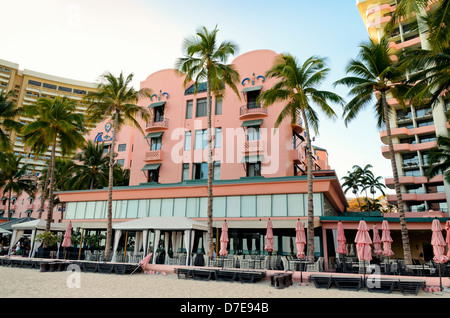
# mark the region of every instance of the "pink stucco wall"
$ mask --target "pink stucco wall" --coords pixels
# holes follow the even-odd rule
[[[264,157],[262,164],[262,175],[269,177],[290,176],[294,175],[293,158],[292,128],[290,124],[290,119],[284,120],[275,136],[273,132],[274,123],[285,104],[277,103],[269,107],[265,113],[246,116],[241,116],[240,107],[246,104],[246,93],[242,93],[242,89],[254,86],[262,86],[261,91],[265,91],[273,85],[276,79],[265,79],[265,74],[272,66],[278,54],[270,50],[257,50],[240,55],[232,61],[239,73],[241,82],[237,86],[239,93],[238,97],[228,86],[225,91],[225,96],[222,103],[222,115],[215,115],[215,98],[212,99],[212,128],[222,127],[222,147],[213,149],[213,161],[221,161],[220,174],[220,179],[239,179],[247,174],[241,161],[243,156],[257,154],[243,152],[244,142],[244,130],[241,126],[245,120],[262,119],[260,138],[262,142],[261,146]],[[160,129],[151,129],[147,128],[146,132],[163,131],[161,153],[161,160],[151,161],[145,160],[145,153],[150,150],[148,143],[142,135],[135,133],[134,145],[133,164],[131,168],[131,176],[130,185],[136,185],[147,182],[146,177],[141,170],[145,164],[154,163],[161,163],[159,183],[173,183],[182,181],[182,163],[207,162],[207,149],[199,150],[194,150],[195,136],[195,130],[207,129],[207,117],[196,117],[196,100],[207,97],[206,92],[201,92],[196,95],[184,95],[185,90],[191,85],[183,86],[184,78],[179,76],[173,69],[166,69],[154,73],[142,82],[140,88],[150,88],[157,96],[140,100],[139,105],[148,106],[152,103],[165,100],[164,117],[168,119],[168,126]],[[191,131],[191,151],[184,151],[184,131]],[[191,119],[186,119],[186,102],[193,99],[193,115]],[[192,177],[192,163],[188,174]],[[144,128],[147,124],[141,121]]]

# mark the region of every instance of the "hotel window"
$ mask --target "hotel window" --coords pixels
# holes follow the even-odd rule
[[[222,115],[222,99],[223,101],[222,97],[218,97],[217,99],[216,97],[215,106],[215,115]]]
[[[85,90],[74,89],[73,92],[76,94],[82,94],[83,95],[87,93]]]
[[[196,117],[205,117],[207,114],[207,102],[206,98],[202,98],[204,99],[198,99],[197,102],[196,113]]]
[[[68,92],[71,93],[72,91],[72,89],[67,87],[59,86],[58,89],[60,91]]]
[[[190,131],[186,131],[185,134],[184,150],[186,151],[190,151],[191,149],[191,133]]]
[[[153,108],[154,114],[154,122],[162,122],[164,119],[164,105],[160,106],[157,106]]]
[[[408,170],[404,172],[405,176],[412,176],[416,177],[421,176],[420,170],[419,169],[415,169],[413,170]]]
[[[124,165],[124,159],[118,159],[117,161],[117,165],[121,166],[122,168]]]
[[[190,100],[188,102],[187,100],[186,109],[186,119],[190,119],[192,118],[193,106],[193,102],[194,101]]]
[[[58,89],[57,88],[57,86],[52,84],[44,83],[43,82],[43,87],[46,88],[54,90]]]
[[[421,121],[417,121],[417,127],[422,127],[432,125],[434,125],[434,121],[433,119],[429,119],[427,120]]]
[[[247,108],[249,109],[260,108],[260,105],[261,104],[257,103],[257,98],[259,95],[260,91],[258,90],[254,91],[249,91],[247,94]]]
[[[205,162],[201,162],[203,163],[194,163],[193,166],[193,174],[192,179],[197,180],[207,179],[208,175],[208,164]]]
[[[109,153],[109,150],[111,145],[107,144],[109,145],[104,144],[103,151],[103,153]]]
[[[429,134],[427,135],[419,136],[419,142],[422,143],[436,141],[436,135],[434,134]]]
[[[157,138],[151,138],[151,146],[150,150],[161,150],[162,138],[163,137],[159,137]]]
[[[126,150],[126,144],[119,144],[118,149],[119,152],[122,152]]]
[[[158,168],[153,170],[149,170],[148,173],[147,182],[158,182],[159,176],[159,166]]]
[[[412,122],[408,122],[410,123],[398,123],[397,126],[399,128],[406,128],[410,129],[414,128],[414,126]]]
[[[214,146],[216,148],[221,148],[222,146],[222,129],[220,128],[215,128]]]
[[[29,79],[28,84],[35,86],[41,87],[42,83],[37,81],[31,80],[30,81]]]
[[[217,161],[213,163],[213,180],[220,180],[220,163],[221,162]]]
[[[247,132],[247,140],[250,141],[255,140],[259,140],[260,138],[260,127],[258,126],[250,126],[252,127],[248,127]]]
[[[259,161],[255,163],[247,162],[247,177],[257,176],[261,176],[261,162]]]
[[[196,130],[195,133],[195,142],[194,149],[206,149],[207,147],[207,131],[206,129],[204,130]]]
[[[182,181],[189,180],[189,163],[184,163],[182,166]]]

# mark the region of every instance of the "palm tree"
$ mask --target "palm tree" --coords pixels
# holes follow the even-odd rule
[[[223,95],[224,84],[230,87],[236,94],[239,98],[239,93],[236,85],[239,81],[239,75],[233,64],[227,64],[227,61],[231,55],[235,54],[238,46],[230,41],[224,41],[218,44],[217,37],[218,30],[216,25],[214,30],[210,31],[203,27],[199,28],[194,38],[185,39],[184,48],[186,56],[178,59],[176,63],[176,69],[185,75],[184,84],[185,87],[193,81],[194,83],[194,93],[197,92],[199,84],[206,82],[207,92],[207,128],[208,150],[208,174],[207,189],[208,195],[207,208],[209,244],[208,251],[208,257],[212,259],[214,250],[213,239],[213,229],[212,225],[213,215],[213,206],[212,202],[213,194],[212,188],[213,172],[212,152],[211,113],[211,96],[213,92],[215,96]]]
[[[437,1],[435,8],[425,13],[430,1],[426,0],[400,0],[397,5],[395,10],[392,14],[390,21],[385,25],[385,33],[390,34],[394,28],[395,25],[402,21],[414,16],[417,16],[419,32],[423,33],[427,33],[427,40],[430,46],[433,51],[440,51],[444,48],[449,46],[450,42],[450,31],[449,27],[450,15],[450,0],[443,0]]]
[[[136,118],[138,116],[143,120],[147,121],[151,118],[147,108],[137,105],[139,97],[150,97],[152,92],[148,89],[135,90],[131,85],[134,75],[131,74],[126,77],[121,73],[117,78],[109,72],[104,74],[100,77],[101,82],[98,84],[97,91],[88,93],[84,98],[88,105],[89,122],[93,123],[97,123],[109,117],[113,123],[113,138],[109,153],[109,157],[110,161],[109,166],[108,189],[107,226],[107,231],[105,249],[105,259],[110,259],[110,253],[112,238],[112,195],[114,180],[114,153],[115,143],[119,130],[125,125],[137,127],[143,135],[143,131]]]
[[[446,136],[437,136],[437,147],[429,151],[429,161],[430,167],[427,172],[428,180],[435,176],[439,174],[443,174],[446,181],[450,183],[450,138]]]
[[[0,184],[0,188],[3,188],[3,196],[6,192],[8,195],[8,201],[7,218],[9,222],[11,216],[10,209],[12,194],[13,192],[18,198],[22,193],[24,191],[34,198],[34,194],[36,187],[35,182],[30,178],[27,177],[28,171],[26,171],[30,168],[30,164],[21,164],[22,156],[15,156],[13,153],[9,152],[3,154],[2,159],[0,162],[0,172],[1,176]]]
[[[355,195],[360,211],[362,211],[361,203],[359,197],[358,192],[359,194],[360,180],[359,175],[354,171],[347,171],[347,176],[341,178],[345,181],[342,183],[342,187],[346,189],[344,189],[344,194],[345,194],[351,189],[353,194]]]
[[[19,132],[22,125],[18,122],[13,120],[18,116],[22,110],[22,108],[16,108],[12,98],[16,96],[14,91],[10,91],[6,92],[0,89],[0,150],[6,151],[11,149],[11,142],[6,130]]]
[[[334,93],[316,89],[325,78],[329,70],[325,65],[325,59],[317,57],[310,57],[302,65],[291,54],[283,54],[276,59],[272,68],[266,74],[266,78],[274,78],[279,80],[271,88],[264,92],[258,97],[258,101],[263,102],[265,108],[277,102],[284,102],[285,104],[275,123],[275,127],[278,127],[285,118],[290,118],[291,124],[297,123],[300,115],[303,120],[303,123],[306,136],[307,148],[307,174],[308,196],[308,226],[307,230],[308,244],[308,261],[314,261],[314,222],[313,199],[313,168],[312,155],[311,136],[310,126],[318,135],[318,127],[319,121],[317,113],[312,106],[312,103],[316,104],[325,114],[328,118],[336,118],[336,114],[330,106],[329,101],[337,103],[343,103],[342,98]]]
[[[395,68],[394,62],[391,58],[388,42],[386,38],[382,38],[378,44],[371,40],[360,45],[359,59],[352,59],[347,66],[347,74],[352,72],[353,76],[346,77],[335,82],[335,85],[344,85],[351,87],[350,94],[354,96],[352,100],[344,107],[344,121],[346,125],[355,118],[360,111],[369,105],[373,105],[373,97],[374,93],[377,100],[375,105],[378,118],[378,126],[381,127],[383,123],[386,129],[397,200],[398,209],[400,220],[404,257],[405,263],[411,264],[411,257],[409,240],[398,175],[391,133],[390,119],[389,114],[391,110],[387,102],[387,94],[392,94],[403,107],[403,101],[400,97],[401,85],[393,85],[399,77],[398,72]]]
[[[108,155],[104,153],[104,143],[95,143],[90,140],[83,146],[81,150],[74,158],[78,163],[75,168],[76,172],[76,176],[73,181],[73,188],[78,190],[95,189],[102,188],[108,186],[109,174],[109,166],[108,164],[110,159]]]
[[[384,185],[381,181],[383,178],[380,176],[375,177],[372,175],[366,179],[365,187],[364,185],[363,190],[369,189],[372,194],[372,199],[375,200],[375,197],[374,197],[377,190],[381,192],[384,197],[385,194],[384,189],[386,188],[385,183]]]
[[[59,147],[63,156],[68,155],[72,153],[85,142],[83,135],[85,131],[84,115],[76,113],[76,103],[65,97],[58,97],[53,100],[45,98],[39,98],[37,102],[27,108],[27,113],[36,115],[36,120],[24,126],[22,130],[26,147],[30,147],[35,153],[43,153],[51,146],[50,164],[48,168],[50,172],[49,181],[49,203],[47,215],[46,232],[50,232],[50,226],[53,219],[54,195],[53,195],[55,180],[55,168],[56,148]]]
[[[364,168],[359,166],[360,165],[354,165],[353,168],[358,178],[359,184],[362,188],[362,191],[365,191],[367,198],[367,184],[370,178],[374,178],[373,172],[370,169],[374,167],[370,164],[367,164]]]
[[[450,47],[445,47],[440,52],[436,52],[429,50],[417,49],[404,51],[401,56],[399,62],[399,67],[406,72],[410,73],[407,83],[411,84],[411,88],[407,92],[406,97],[414,101],[418,104],[424,104],[428,106],[434,107],[438,101],[448,93],[450,89]]]

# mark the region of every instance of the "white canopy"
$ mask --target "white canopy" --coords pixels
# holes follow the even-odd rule
[[[115,224],[113,225],[113,229],[120,230],[125,230],[135,231],[152,229],[161,230],[200,230],[207,231],[207,225],[203,223],[184,217],[151,217],[141,218],[133,220]]]
[[[29,256],[30,257],[34,256],[34,251],[40,246],[35,243],[35,236],[38,234],[43,233],[46,228],[46,220],[41,219],[31,220],[33,221],[24,222],[12,225],[13,232],[9,252],[10,256],[12,249],[15,245],[20,239],[23,235],[26,230],[32,230],[31,241],[31,250]],[[50,230],[52,231],[63,232],[67,229],[67,224],[63,223],[51,223]]]
[[[186,265],[189,265],[192,261],[190,256],[192,248],[195,230],[205,231],[205,233],[208,229],[206,224],[196,221],[186,217],[181,217],[173,216],[171,217],[151,217],[141,218],[115,224],[111,227],[116,231],[115,235],[113,251],[113,257],[112,262],[116,261],[118,243],[121,235],[121,231],[133,231],[142,232],[144,250],[144,254],[147,254],[148,239],[150,230],[154,230],[155,235],[154,240],[153,255],[156,255],[156,251],[159,245],[159,243],[161,232],[163,232],[165,236],[168,235],[168,231],[175,232],[184,232],[185,238],[185,245],[188,256],[186,260]],[[153,257],[153,263],[154,265],[157,257]],[[167,238],[164,243],[168,244],[169,240]],[[201,236],[206,238],[206,234]],[[165,246],[166,250],[168,250],[168,246]],[[204,245],[207,246],[207,241]]]
[[[12,225],[12,229],[15,230],[33,230],[38,229],[45,230],[46,226],[46,220],[40,219],[36,219],[36,220],[20,223]],[[50,230],[53,231],[65,231],[68,224],[64,223],[51,223],[51,227]]]

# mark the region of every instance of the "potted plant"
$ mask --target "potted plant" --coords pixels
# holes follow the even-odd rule
[[[41,242],[41,247],[38,248],[38,257],[45,258],[49,258],[50,256],[50,251],[54,251],[57,250],[57,243],[62,239],[57,234],[50,232],[46,232],[36,235],[35,240],[39,242]]]

